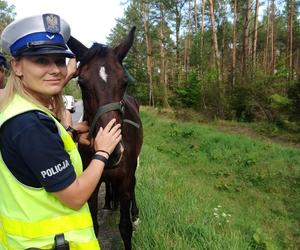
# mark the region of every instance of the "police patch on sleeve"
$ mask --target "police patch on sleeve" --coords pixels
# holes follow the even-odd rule
[[[55,165],[54,166],[42,171],[41,170],[41,175],[44,179],[48,177],[51,177],[59,173],[60,172],[61,172],[70,166],[70,164],[68,160],[66,160],[62,161],[62,162]]]
[[[60,17],[58,15],[52,14],[43,14],[43,18],[44,26],[46,31],[52,33],[59,33],[60,31]]]

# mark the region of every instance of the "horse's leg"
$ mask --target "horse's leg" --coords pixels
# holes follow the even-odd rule
[[[111,210],[112,193],[111,183],[107,181],[103,182],[105,183],[105,203],[103,209]]]
[[[98,184],[88,201],[89,206],[93,222],[93,225],[96,236],[98,235],[98,231],[99,227],[97,218],[98,210],[98,193],[100,184]]]
[[[124,192],[120,192],[120,221],[119,228],[122,239],[124,243],[125,250],[131,250],[131,246],[132,230],[133,230],[131,221],[130,216],[130,200],[131,200],[130,196],[130,192],[129,190]]]
[[[108,181],[105,181],[105,203],[103,207],[103,209],[111,210],[116,211],[119,205],[117,193],[115,187],[113,187],[112,183]]]
[[[112,184],[112,208],[115,212],[118,208],[119,206],[119,200],[116,187],[115,188]]]
[[[132,197],[131,210],[132,222],[136,227],[139,222],[139,210],[137,206],[135,192],[136,179],[134,175],[132,189],[131,193]]]

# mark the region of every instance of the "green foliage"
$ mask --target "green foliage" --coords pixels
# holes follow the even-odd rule
[[[293,121],[300,121],[300,84],[300,78],[298,81],[290,85],[287,92],[288,93],[288,97],[291,101],[292,99],[293,104],[291,110],[292,108],[290,119]]]
[[[268,240],[266,235],[262,232],[261,228],[257,228],[254,234],[253,235],[253,242],[252,244],[253,248],[261,250],[277,250],[277,247],[269,240]]]
[[[292,102],[291,101],[288,97],[279,95],[280,94],[273,94],[273,96],[272,94],[270,98],[271,100],[271,107],[277,110],[286,109],[284,108],[289,108]]]
[[[175,94],[174,99],[173,101],[174,105],[179,106],[197,108],[198,105],[200,101],[200,83],[197,76],[197,73],[191,71],[188,76],[188,79],[185,85],[181,87],[177,87],[175,90]]]
[[[64,94],[66,95],[70,95],[74,96],[75,99],[81,99],[81,91],[79,86],[76,81],[77,80],[71,80],[64,88]]]
[[[252,111],[251,108],[252,105],[251,100],[251,88],[246,85],[241,85],[243,86],[236,87],[232,93],[231,99],[229,100],[230,102],[231,109],[235,112],[234,116],[238,121],[245,122],[250,122],[254,120],[255,116]]]
[[[14,5],[10,5],[4,0],[0,0],[0,34],[1,34],[3,30],[8,24],[14,20],[16,14],[15,11],[15,7]]]

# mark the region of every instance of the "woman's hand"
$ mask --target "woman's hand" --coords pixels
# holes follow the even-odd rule
[[[73,126],[72,115],[69,110],[65,109],[64,112],[62,119],[61,117],[61,122],[65,128],[66,127]]]
[[[75,73],[76,73],[77,67],[77,62],[75,58],[70,58],[67,65],[67,75],[65,79],[64,85],[65,85],[73,78]]]
[[[116,121],[116,119],[112,119],[107,125],[104,129],[101,127],[96,136],[94,142],[94,147],[95,151],[99,150],[103,150],[111,154],[115,148],[117,144],[121,141],[122,136],[121,133],[121,128],[120,130],[121,125],[119,124],[114,125]]]
[[[78,133],[77,140],[78,143],[81,144],[89,146],[91,144],[89,138],[88,140],[88,135],[89,127],[87,121],[82,121],[84,122],[80,122],[74,125],[73,127],[77,132]]]

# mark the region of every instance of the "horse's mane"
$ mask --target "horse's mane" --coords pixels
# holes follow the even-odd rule
[[[83,57],[80,61],[80,64],[81,66],[86,64],[86,63],[90,61],[90,59],[94,57],[96,55],[98,55],[102,57],[106,56],[106,55],[108,51],[108,46],[103,44],[98,43],[94,43],[88,51]]]

